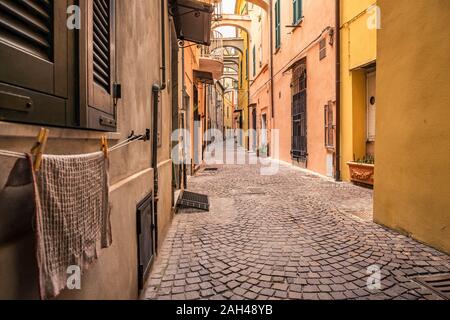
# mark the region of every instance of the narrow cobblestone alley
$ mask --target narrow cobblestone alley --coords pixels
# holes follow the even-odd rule
[[[202,212],[182,211],[177,214],[151,273],[145,293],[145,299],[359,299],[439,299],[437,295],[412,280],[418,275],[444,273],[450,272],[450,260],[448,256],[399,234],[384,228],[372,222],[372,191],[345,183],[336,183],[286,165],[280,165],[279,172],[272,176],[260,175],[260,165],[222,165],[217,172],[202,172],[189,180],[189,190],[206,194],[210,197],[211,209],[209,213]],[[381,290],[369,290],[367,286],[369,266],[378,266],[381,270]]]

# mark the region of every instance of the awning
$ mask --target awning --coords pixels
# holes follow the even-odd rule
[[[194,76],[194,80],[200,82],[212,85],[214,85],[214,83],[213,74],[210,72],[195,70],[194,70],[193,74]]]
[[[170,12],[173,17],[178,39],[184,41],[189,41],[195,43],[209,46],[211,43],[211,31],[212,15],[214,12],[214,8],[212,5],[198,1],[192,0],[170,0]]]

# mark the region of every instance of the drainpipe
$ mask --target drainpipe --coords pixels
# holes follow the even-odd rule
[[[166,32],[165,23],[165,15],[166,11],[165,4],[166,0],[161,0],[161,13],[160,17],[161,21],[161,65],[162,63],[161,69],[162,73],[161,78],[161,84],[155,84],[152,86],[153,102],[153,132],[152,155],[152,166],[154,170],[155,182],[155,198],[157,197],[158,185],[157,181],[158,177],[157,172],[157,166],[158,162],[157,155],[158,143],[157,139],[158,131],[158,108],[160,100],[160,96],[161,92],[165,90],[167,86],[166,79],[166,39],[165,30]]]
[[[186,189],[187,187],[187,173],[185,160],[186,158],[186,147],[185,136],[184,136],[186,133],[184,129],[186,129],[185,123],[187,123],[187,115],[186,113],[187,107],[185,104],[185,49],[184,46],[181,50],[182,54],[182,72],[181,70],[182,76],[181,83],[183,84],[181,85],[182,91],[182,101],[181,101],[184,114],[182,125],[183,130],[182,159],[182,190]]]
[[[161,22],[161,56],[162,64],[161,68],[162,74],[161,84],[155,84],[152,86],[153,106],[152,126],[153,130],[152,145],[152,166],[154,179],[153,184],[153,196],[154,202],[153,206],[154,214],[154,225],[156,237],[155,238],[155,251],[157,254],[158,248],[157,223],[159,195],[159,190],[158,183],[159,179],[158,166],[158,112],[161,92],[167,88],[166,79],[166,51],[165,44],[166,46],[165,25],[165,0],[161,0],[161,12],[160,16]]]
[[[273,79],[274,75],[273,68],[274,68],[273,61],[273,53],[274,55],[273,48],[273,0],[270,0],[269,3],[270,9],[269,7],[270,13],[269,12],[270,22],[270,29],[269,33],[270,37],[270,47],[269,45],[270,51],[270,75],[271,95],[271,110],[272,118],[274,118],[274,92]]]
[[[341,50],[340,35],[340,0],[336,0],[336,35],[336,161],[336,174],[335,181],[341,181],[341,90],[341,66],[340,61],[341,57],[340,48]]]
[[[160,87],[160,91],[165,90],[167,85],[166,80],[166,46],[165,48],[166,42],[166,37],[165,30],[166,32],[165,21],[165,15],[166,11],[165,4],[166,0],[161,0],[161,43],[162,41],[161,52],[162,64],[161,68],[162,76],[162,82]]]
[[[273,129],[274,123],[274,72],[273,55],[274,55],[273,44],[273,0],[269,0],[270,12],[270,33],[269,31],[270,37],[270,83],[271,105],[271,112],[272,120],[271,129]],[[268,155],[269,156],[270,156],[271,148],[269,148]],[[273,141],[270,142],[273,143]]]

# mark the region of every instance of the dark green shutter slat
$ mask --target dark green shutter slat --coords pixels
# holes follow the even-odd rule
[[[53,57],[53,40],[52,31],[53,27],[52,23],[53,9],[53,1],[27,0],[20,1],[14,0],[0,0],[0,41],[21,49],[35,55],[48,61],[52,61]]]
[[[110,1],[98,0],[93,0],[93,44],[94,82],[109,93],[110,91],[111,68],[110,61],[111,50],[110,29]]]
[[[256,76],[256,48],[257,47],[253,46],[253,76]]]
[[[281,5],[279,0],[277,0],[275,4],[275,20],[276,38],[276,48],[279,48],[281,45],[281,10],[280,5]]]

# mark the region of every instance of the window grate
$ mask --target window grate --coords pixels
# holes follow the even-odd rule
[[[53,0],[29,0],[25,1],[9,0],[0,0],[0,41],[12,46],[17,47],[25,51],[48,61],[53,61]]]
[[[417,277],[414,280],[422,285],[426,287],[444,299],[449,300],[450,298],[450,274],[442,274],[438,275],[433,275]]]
[[[111,91],[110,84],[111,73],[110,69],[110,51],[111,43],[110,39],[111,11],[111,7],[110,0],[93,0],[93,54],[94,56],[93,61],[94,67],[93,65],[94,82],[101,87],[108,93]]]
[[[291,154],[294,159],[306,160],[308,155],[307,150],[307,83],[306,60],[302,60],[293,70],[293,77],[291,85],[293,98],[292,103],[292,147]]]
[[[137,226],[138,252],[138,265],[139,289],[143,289],[145,281],[147,277],[155,257],[156,239],[156,226],[153,211],[153,198],[151,193],[137,206],[137,214],[136,218]]]
[[[203,211],[209,211],[210,205],[208,196],[191,192],[185,191],[183,191],[178,201],[177,206],[177,207],[182,209],[187,208],[199,209]]]

